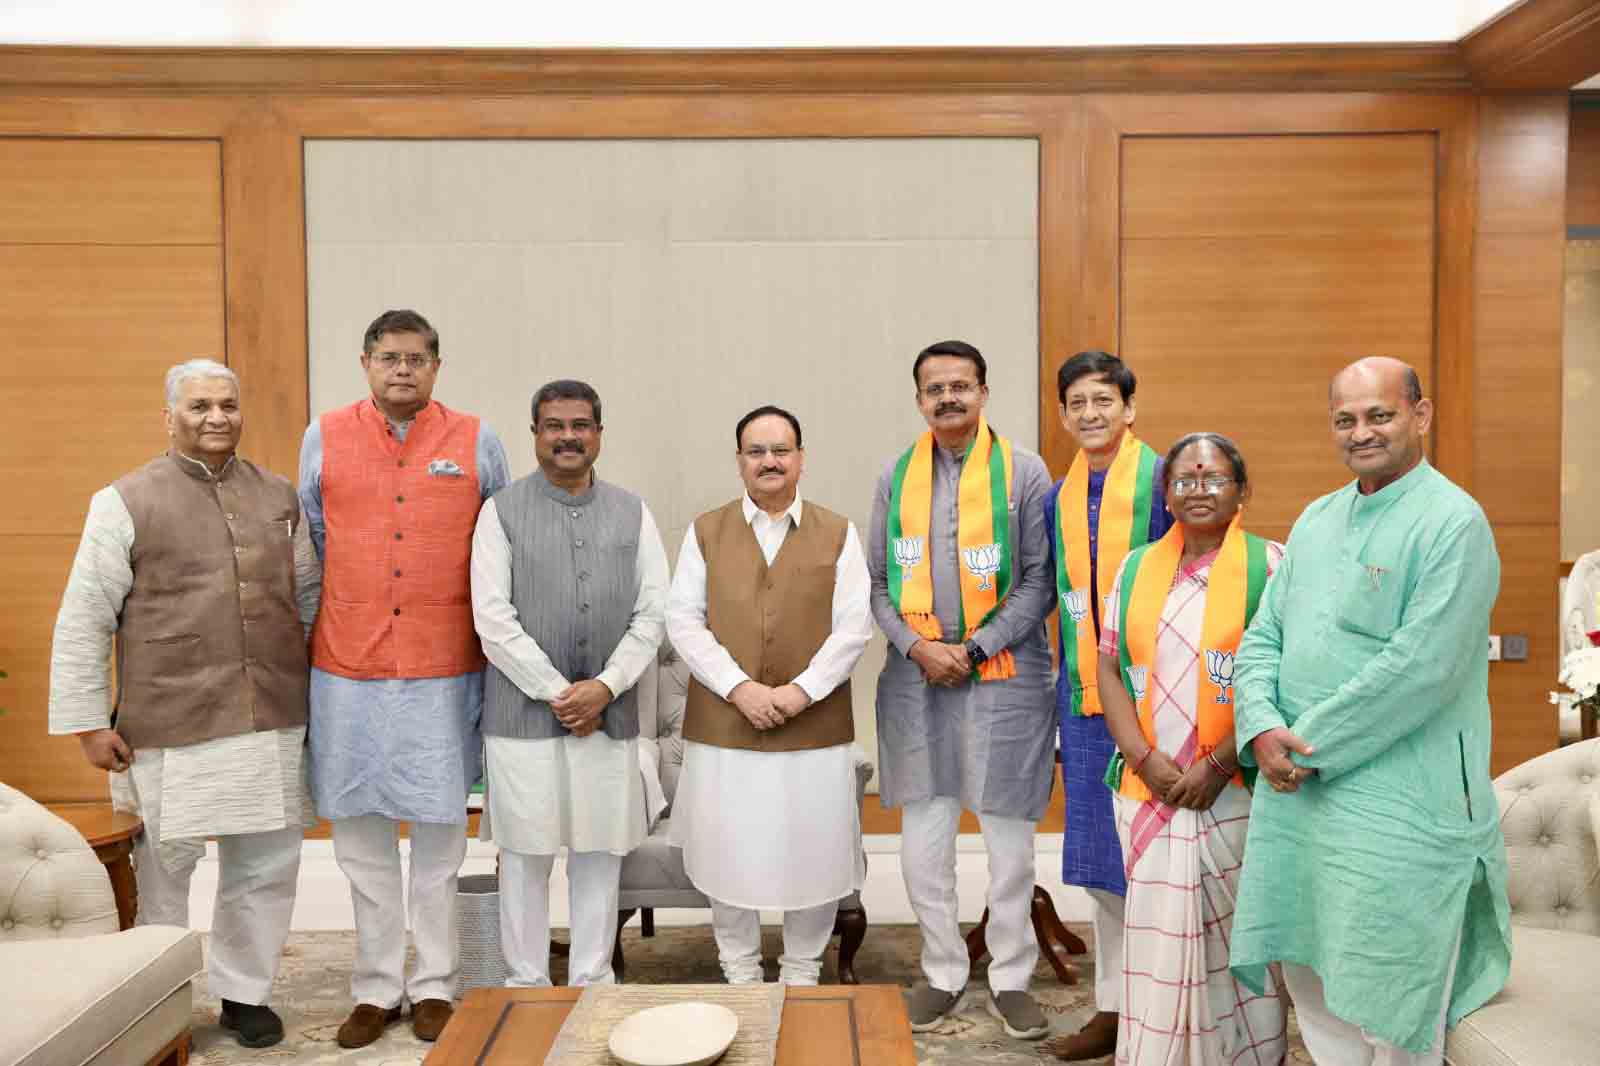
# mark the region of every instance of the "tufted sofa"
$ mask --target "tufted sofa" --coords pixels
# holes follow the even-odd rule
[[[0,1005],[0,1066],[111,1066],[186,1062],[192,1011],[192,979],[203,969],[199,935],[174,927],[144,926],[120,932],[109,876],[91,848],[71,826],[17,790],[0,783]]]
[[[684,869],[681,851],[670,845],[670,807],[682,768],[684,749],[682,731],[689,679],[688,666],[666,642],[657,659],[641,678],[637,688],[641,738],[656,749],[660,783],[669,808],[647,840],[622,860],[619,905],[622,914],[612,965],[620,980],[626,964],[622,954],[620,927],[636,911],[641,912],[641,934],[654,936],[654,908],[710,909],[709,900],[693,886]],[[864,937],[868,921],[858,891],[841,900],[834,933],[840,936],[838,970],[842,984],[856,984],[852,960]],[[856,748],[858,804],[874,769],[860,749]]]
[[[1495,779],[1510,867],[1508,891],[1513,923],[1513,958],[1509,984],[1495,999],[1467,1017],[1448,1035],[1445,1058],[1454,1066],[1590,1066],[1600,1062],[1600,1011],[1596,1005],[1596,983],[1600,978],[1600,786],[1600,740],[1589,740],[1539,756]]]

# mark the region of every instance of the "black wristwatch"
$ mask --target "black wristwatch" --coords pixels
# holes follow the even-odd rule
[[[978,667],[987,661],[989,656],[975,640],[969,639],[964,643],[964,648],[973,667]]]

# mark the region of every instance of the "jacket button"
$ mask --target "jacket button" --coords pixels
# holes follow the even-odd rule
[[[0,929],[11,930],[15,924],[13,920],[8,918],[0,921]]]
[[[406,466],[406,461],[403,459],[399,459],[397,462],[397,466],[402,468]]]
[[[40,848],[35,851],[36,858],[43,860],[47,858],[47,853],[45,849]]]
[[[398,617],[401,613],[401,609],[397,607],[393,609],[393,614]]]
[[[65,923],[58,917],[53,919],[50,924],[53,929],[61,929]]]
[[[1549,835],[1541,835],[1539,838],[1539,844],[1548,846],[1551,842],[1551,839]]]
[[[586,647],[588,642],[586,638],[579,638],[576,643],[579,648]]]

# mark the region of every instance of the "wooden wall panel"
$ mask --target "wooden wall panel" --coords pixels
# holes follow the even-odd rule
[[[8,607],[0,616],[0,665],[12,675],[0,690],[7,733],[28,740],[0,746],[0,779],[45,800],[95,799],[105,796],[105,777],[85,764],[75,740],[46,736],[50,643],[56,613],[91,493],[165,449],[162,379],[167,366],[198,354],[224,359],[221,156],[217,141],[0,138],[0,332],[22,357],[0,385],[0,400],[9,414],[0,427],[0,477],[14,506],[0,510],[0,582]]]
[[[216,245],[221,242],[222,216],[218,148],[214,141],[37,139],[31,138],[0,139],[0,242],[37,244]]]
[[[1280,540],[1309,500],[1347,481],[1348,473],[1335,456],[1326,424],[1328,382],[1334,372],[1362,354],[1388,354],[1409,361],[1431,380],[1434,360],[1434,137],[1428,134],[1335,137],[1129,138],[1123,151],[1122,353],[1141,375],[1138,425],[1142,437],[1160,450],[1182,433],[1211,428],[1235,438],[1252,469],[1252,529]],[[1366,181],[1367,159],[1378,158],[1376,177]]]
[[[1473,308],[1476,324],[1475,393],[1481,398],[1474,422],[1474,492],[1494,525],[1502,563],[1501,591],[1494,618],[1495,632],[1527,634],[1531,653],[1528,661],[1491,663],[1491,695],[1495,716],[1495,766],[1503,769],[1557,745],[1557,712],[1544,697],[1556,678],[1559,649],[1556,602],[1559,557],[1562,354],[1562,284],[1565,242],[1565,162],[1569,124],[1566,94],[1484,96],[1480,102],[1477,246]]]
[[[1600,95],[1582,95],[1572,98],[1566,192],[1567,197],[1566,222],[1567,226],[1600,227]]]

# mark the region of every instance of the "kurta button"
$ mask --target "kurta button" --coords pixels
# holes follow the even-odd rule
[[[586,638],[580,638],[576,642],[578,647],[586,647],[588,642]]]
[[[399,568],[394,571],[394,576],[398,578],[402,576],[402,572]]]
[[[586,612],[589,608],[589,604],[584,603],[579,605],[580,612]]]
[[[396,495],[396,503],[403,503],[405,499],[403,495]]]
[[[1589,784],[1593,780],[1592,775],[1586,774],[1580,776],[1580,782],[1584,784]]]
[[[245,590],[247,587],[247,582],[240,581],[239,586],[240,590]]]
[[[1552,839],[1547,835],[1541,835],[1539,838],[1539,844],[1548,846]]]
[[[52,919],[50,924],[53,929],[60,929],[63,927],[64,923],[60,917]]]
[[[399,541],[403,539],[403,534],[397,531],[395,534],[395,540]]]
[[[14,927],[14,923],[10,918],[0,921],[0,929],[10,930]]]
[[[576,510],[571,510],[570,514],[572,518],[576,518],[580,517],[580,512]]]
[[[231,513],[225,513],[225,519],[232,522],[235,518],[235,514]]]
[[[393,614],[398,617],[401,613],[401,609],[397,607],[393,609]]]
[[[42,860],[47,858],[47,853],[43,847],[35,850],[36,857]]]
[[[580,538],[580,539],[575,540],[575,547],[580,548],[584,546],[584,540]]]
[[[233,550],[235,554],[241,554],[244,549],[242,546],[235,546]]]
[[[405,459],[400,459],[396,462],[398,467],[405,467],[406,463]]]

